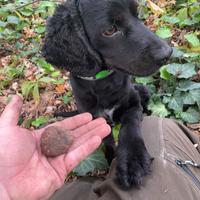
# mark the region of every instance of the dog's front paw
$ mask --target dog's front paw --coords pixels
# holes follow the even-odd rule
[[[151,164],[153,160],[153,159],[149,154],[146,149],[144,145],[143,147],[138,149],[133,147],[134,148],[128,150],[121,149],[121,151],[119,147],[117,154],[117,172],[116,170],[117,180],[118,184],[123,188],[121,189],[128,189],[132,187],[140,188],[142,181],[143,177],[151,173]]]

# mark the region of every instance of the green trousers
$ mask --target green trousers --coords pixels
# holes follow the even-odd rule
[[[61,188],[52,196],[51,200],[200,200],[200,168],[193,166],[195,163],[200,164],[200,137],[193,134],[183,125],[172,120],[155,117],[145,117],[142,124],[142,132],[146,146],[150,154],[154,157],[152,174],[145,177],[143,185],[140,189],[133,188],[127,191],[121,190],[115,183],[115,173],[116,161],[114,160],[110,168],[108,176],[103,181],[97,178],[87,177],[66,184]]]

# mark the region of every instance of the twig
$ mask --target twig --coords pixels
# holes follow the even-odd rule
[[[35,3],[38,2],[43,1],[41,0],[35,0],[33,1],[28,3],[21,6],[16,7],[15,10],[18,10],[22,8]],[[51,1],[53,2],[57,2],[61,3],[64,1],[62,0],[57,0],[55,1]],[[45,1],[46,0],[44,0],[44,1]]]
[[[41,0],[37,0],[33,1],[29,3],[25,4],[21,6],[16,7],[15,10],[17,10],[27,6],[35,3],[40,1]]]

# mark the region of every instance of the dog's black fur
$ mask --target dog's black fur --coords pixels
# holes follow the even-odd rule
[[[69,0],[57,8],[53,16],[48,22],[46,36],[43,49],[43,54],[47,61],[59,67],[61,67],[71,72],[71,83],[79,112],[90,112],[95,117],[101,116],[106,118],[111,125],[120,122],[121,126],[118,146],[116,150],[117,166],[117,178],[120,185],[127,189],[133,186],[140,186],[143,176],[150,173],[151,157],[147,151],[141,135],[140,126],[144,108],[149,97],[146,87],[132,84],[130,74],[141,76],[149,75],[153,73],[168,59],[171,54],[171,48],[144,26],[137,17],[137,2],[132,0]],[[82,78],[93,76],[100,71],[109,68],[115,71],[105,78],[94,80],[86,80]],[[112,134],[107,139],[106,145],[112,155],[114,152]]]

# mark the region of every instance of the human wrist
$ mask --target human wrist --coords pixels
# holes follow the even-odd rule
[[[5,200],[11,200],[10,196],[5,187],[0,183],[0,199]]]

